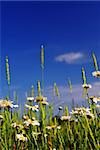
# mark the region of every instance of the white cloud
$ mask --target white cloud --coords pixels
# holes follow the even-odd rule
[[[78,63],[81,59],[82,61],[84,57],[85,58],[84,54],[80,52],[72,52],[70,53],[66,53],[58,56],[54,59],[58,62],[65,62],[69,64],[71,64]]]

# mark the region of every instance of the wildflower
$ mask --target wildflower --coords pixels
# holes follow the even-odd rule
[[[83,110],[74,110],[76,109],[72,110],[71,114],[74,115],[79,115],[83,114]]]
[[[81,114],[77,111],[73,110],[70,112],[70,114],[75,115]]]
[[[84,84],[81,86],[85,89],[89,89],[93,87],[89,84]]]
[[[36,97],[36,102],[46,101],[47,99],[47,97],[39,96]]]
[[[48,135],[49,134],[44,134],[45,139]]]
[[[25,107],[29,109],[34,111],[38,111],[39,106],[37,105],[31,106],[27,104],[25,104]]]
[[[35,111],[39,111],[38,108],[39,110],[39,106],[37,105],[33,106],[32,105],[32,110]]]
[[[17,108],[18,106],[19,105],[15,105],[14,106],[13,101],[3,100],[1,98],[0,103],[0,107],[3,108],[8,108],[6,107],[11,108]]]
[[[92,113],[88,112],[89,113],[86,113],[87,118],[91,118],[94,119],[94,115]]]
[[[0,119],[4,119],[5,118],[1,115],[0,114]]]
[[[92,71],[92,75],[95,77],[99,78],[100,76],[100,71],[94,71],[93,73]]]
[[[75,108],[76,111],[83,111],[81,110],[86,111],[90,111],[92,109],[89,108],[81,107],[79,108]]]
[[[27,127],[28,126],[32,124],[32,120],[31,119],[27,119],[29,120],[24,121],[24,123]]]
[[[54,129],[58,126],[56,125],[50,125],[52,126],[47,126],[46,129],[50,130],[53,129]]]
[[[71,116],[63,116],[60,118],[62,121],[66,121],[71,119]]]
[[[85,110],[87,114],[89,112],[92,110],[89,108],[83,108],[84,112]]]
[[[36,120],[36,118],[34,117],[32,117],[32,120]]]
[[[46,129],[51,130],[53,128],[51,126],[47,126]]]
[[[24,127],[21,123],[17,123],[15,122],[10,125],[14,128],[16,128],[19,129],[17,128],[23,129]]]
[[[32,124],[34,126],[40,126],[40,123],[36,120],[34,120]]]
[[[36,99],[33,97],[27,97],[27,100],[30,101],[34,101]]]
[[[81,107],[79,108],[75,108],[74,111],[73,109],[71,113],[75,115],[82,115],[82,116],[86,115],[88,119],[89,118],[93,118],[94,120],[94,115],[89,111],[92,109],[88,108]]]
[[[24,115],[23,118],[25,120],[29,119],[29,116],[28,115]]]
[[[20,141],[27,142],[28,138],[27,140],[27,136],[26,138],[23,134],[16,134],[16,139]]]
[[[29,125],[36,126],[40,126],[40,124],[37,120],[33,120],[29,119],[25,121],[24,120],[24,125],[25,123],[28,127]]]
[[[100,97],[91,96],[89,99],[93,101],[94,103],[98,103],[96,102],[100,101]]]
[[[71,114],[76,115],[84,115],[84,113],[89,113],[90,111],[90,109],[88,108],[81,107],[79,108],[74,108],[74,110],[72,110]]]
[[[46,101],[45,101],[40,102],[44,105],[48,105],[50,104]]]
[[[61,128],[61,126],[57,126],[57,129],[60,130]]]
[[[49,125],[45,128],[49,130],[55,129],[59,129],[57,130],[61,129],[61,126],[53,125]]]

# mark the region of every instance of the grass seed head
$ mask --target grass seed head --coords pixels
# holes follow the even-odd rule
[[[34,97],[34,86],[32,84],[31,91],[31,97]]]
[[[83,84],[86,84],[86,77],[84,68],[82,68],[82,74]]]
[[[9,65],[8,56],[6,56],[6,76],[8,87],[10,84],[10,72]]]
[[[56,96],[60,98],[60,94],[57,86],[55,82],[54,85],[54,89]]]
[[[94,66],[96,71],[98,71],[98,65],[96,57],[94,53],[92,53],[92,55]]]
[[[44,47],[45,46],[41,45],[41,55],[40,53],[41,57],[41,68],[44,69]]]
[[[72,84],[70,79],[68,79],[68,83],[71,94],[72,92]]]
[[[38,81],[37,84],[38,96],[41,96],[41,90],[40,81]]]

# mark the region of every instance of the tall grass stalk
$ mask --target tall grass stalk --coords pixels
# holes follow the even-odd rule
[[[88,83],[86,81],[86,77],[84,68],[82,68],[82,76],[83,84],[84,84]]]
[[[31,91],[31,96],[34,97],[34,86],[32,84]]]
[[[58,98],[59,100],[60,98],[60,94],[57,86],[55,82],[54,85],[54,91],[56,95]]]
[[[41,74],[42,82],[41,80],[42,86],[42,94],[43,96],[44,88],[44,60],[45,62],[44,55],[44,47],[45,46],[41,45],[41,49],[40,54],[41,60],[40,58],[41,62]]]
[[[68,84],[70,91],[71,94],[72,92],[72,84],[70,79],[68,79]]]
[[[8,56],[6,56],[6,76],[8,88],[8,100],[10,97],[10,72],[9,63]]]
[[[38,81],[37,84],[37,89],[38,93],[36,97],[34,95],[34,86],[32,86],[31,91],[29,96],[32,98],[34,97],[36,99],[33,99],[28,102],[28,99],[24,108],[26,110],[23,112],[21,111],[21,107],[17,108],[13,108],[13,105],[8,105],[9,99],[6,101],[1,99],[0,102],[0,150],[56,150],[99,150],[100,148],[100,115],[97,110],[96,105],[97,104],[89,103],[88,106],[90,108],[83,107],[77,108],[73,108],[71,112],[69,110],[67,106],[63,110],[63,114],[55,115],[53,113],[54,108],[51,104],[47,105],[45,97],[43,97],[44,92],[43,94],[41,87],[40,81]],[[6,71],[7,83],[9,87],[10,85],[10,75],[9,68],[8,57],[6,57]],[[56,96],[59,98],[60,96],[59,90],[56,84],[57,83],[54,83],[53,91],[54,91]],[[82,68],[82,74],[83,84],[87,84],[84,68]],[[41,67],[44,71],[44,56],[42,52],[41,59]],[[18,98],[16,92],[14,92],[14,101],[17,103]],[[70,90],[71,93],[72,91],[72,85],[70,79],[68,82]],[[87,92],[88,96],[89,101],[90,99],[89,94]],[[97,96],[98,100],[100,99]],[[33,108],[37,108],[36,110]],[[96,69],[98,69],[97,66]],[[25,96],[28,97],[28,95]],[[43,84],[42,87],[43,89]]]
[[[38,80],[37,85],[38,96],[42,96],[41,91],[40,80],[39,82]]]
[[[94,66],[96,71],[98,71],[98,65],[96,57],[93,51],[92,55]]]

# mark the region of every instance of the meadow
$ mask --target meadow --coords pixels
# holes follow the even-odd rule
[[[83,83],[82,85],[83,91],[82,95],[88,103],[88,107],[73,107],[70,113],[67,105],[64,110],[60,105],[58,110],[63,112],[53,116],[53,106],[48,101],[47,97],[45,97],[44,88],[44,71],[45,67],[44,62],[45,64],[44,55],[44,48],[45,47],[41,46],[41,52],[40,56],[41,60],[41,75],[42,80],[37,82],[37,96],[34,95],[34,86],[31,87],[30,94],[27,96],[25,105],[23,106],[24,108],[23,114],[21,114],[21,111],[18,105],[18,98],[16,92],[14,94],[14,100],[10,99],[10,68],[9,59],[7,55],[5,59],[6,73],[6,78],[8,89],[8,95],[5,95],[5,99],[0,99],[0,150],[99,150],[100,148],[100,107],[99,103],[100,101],[100,97],[93,96],[89,96],[88,91],[92,86],[87,83],[87,79],[84,68],[82,68],[82,77]],[[92,74],[93,78],[100,78],[100,73],[97,60],[95,55],[96,54],[92,53],[93,64],[94,66],[94,70]],[[60,97],[59,89],[56,83],[54,83],[54,91],[59,100]],[[68,80],[69,88],[70,92],[72,92],[72,85],[70,80]]]

